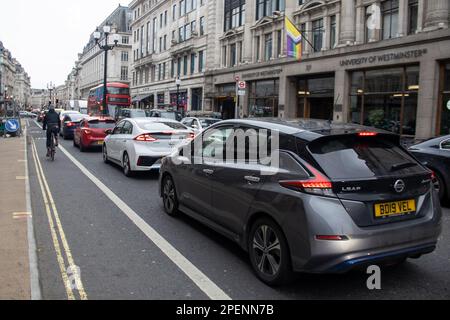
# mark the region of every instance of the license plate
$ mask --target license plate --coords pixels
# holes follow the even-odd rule
[[[406,201],[401,201],[386,203],[375,204],[375,218],[383,218],[400,215],[410,214],[416,212],[416,204],[415,200],[404,200]]]
[[[97,144],[99,145],[103,145],[103,141],[98,141]]]

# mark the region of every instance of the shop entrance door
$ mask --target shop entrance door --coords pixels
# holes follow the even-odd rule
[[[324,75],[308,78],[300,78],[298,81],[298,95],[297,118],[308,118],[315,119],[332,120],[334,115],[334,82],[335,80],[334,75]]]

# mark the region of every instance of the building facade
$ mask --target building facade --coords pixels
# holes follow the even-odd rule
[[[30,103],[33,108],[40,109],[44,106],[46,106],[50,100],[50,96],[49,92],[45,89],[31,89],[31,98]]]
[[[146,1],[136,0],[129,5],[133,15],[132,30],[133,51],[132,56],[132,87],[133,103],[137,106],[144,108],[175,106],[181,106],[186,110],[200,110],[213,106],[204,106],[205,72],[208,68],[207,51],[214,46],[214,39],[208,36],[210,29],[215,35],[216,22],[214,21],[216,6],[214,1],[196,0],[178,1],[174,0],[162,1]],[[174,79],[180,79],[179,87]]]
[[[31,90],[30,78],[20,63],[14,58],[9,50],[5,48],[2,42],[0,42],[0,113],[3,114],[6,108],[6,105],[12,105],[13,103],[17,106],[23,108],[29,107],[30,104]]]
[[[99,25],[99,30],[102,31],[105,24],[112,24],[112,32],[120,34],[120,41],[118,45],[115,49],[108,52],[108,68],[107,73],[109,82],[115,82],[130,83],[129,78],[129,58],[131,54],[131,29],[130,25],[131,21],[131,13],[128,8],[120,5],[106,20]],[[87,100],[90,89],[103,83],[104,75],[104,52],[100,50],[92,34],[87,45],[85,46],[77,64],[77,71],[79,74],[79,80],[78,87],[80,98]]]
[[[243,0],[222,0],[136,1],[130,5],[133,12],[133,93],[140,106],[155,107],[174,103],[173,97],[176,91],[175,79],[180,76],[181,103],[189,110],[203,110],[221,112],[225,118],[234,118],[236,102],[236,78],[247,82],[246,95],[239,99],[239,115],[245,117],[314,118],[357,123],[374,126],[398,133],[407,138],[425,139],[433,136],[450,133],[450,0]],[[300,61],[287,57],[284,24],[285,16],[289,17],[303,33],[302,57]],[[203,54],[202,73],[198,72],[199,51]],[[197,102],[197,89],[201,94],[201,103]],[[165,42],[165,35],[174,41]]]

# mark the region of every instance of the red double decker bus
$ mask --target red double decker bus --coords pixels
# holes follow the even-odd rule
[[[131,104],[130,88],[128,84],[115,82],[113,83],[108,83],[107,88],[106,103],[108,107],[108,113],[111,117],[115,117],[117,110],[121,108],[129,108]],[[88,114],[92,116],[104,115],[103,108],[103,92],[104,86],[100,85],[90,90],[88,101]]]

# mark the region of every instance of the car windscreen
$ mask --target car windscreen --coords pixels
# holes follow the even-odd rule
[[[151,122],[145,123],[147,122],[142,122],[137,125],[143,130],[157,132],[162,132],[174,130],[187,130],[187,127],[180,123],[174,122]]]
[[[339,136],[341,137],[320,139],[310,143],[308,147],[313,157],[328,176],[332,180],[346,179],[344,180],[362,179],[381,177],[387,177],[420,173],[424,173],[423,167],[413,158],[401,148],[389,140],[378,137],[373,137]]]
[[[134,118],[147,117],[147,115],[145,111],[143,110],[131,110],[131,117]]]
[[[116,123],[114,121],[110,120],[93,120],[89,121],[89,126],[90,128],[99,129],[111,129],[115,128]]]
[[[200,121],[202,125],[203,128],[207,128],[211,126],[216,123],[220,122],[220,120],[210,119],[200,119]]]
[[[85,116],[81,114],[72,114],[74,115],[69,115],[70,121],[74,122],[78,122],[82,120],[84,117],[85,119]]]

